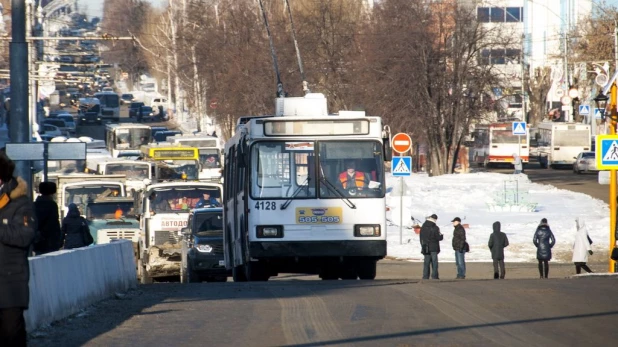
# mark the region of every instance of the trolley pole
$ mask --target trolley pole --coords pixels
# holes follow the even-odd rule
[[[400,244],[401,246],[403,243],[403,205],[404,185],[404,178],[400,176],[399,180],[400,184],[399,204],[400,208],[399,207],[400,215],[399,224]]]
[[[30,130],[29,109],[28,100],[29,96],[28,83],[28,44],[26,40],[26,13],[25,0],[12,0],[12,40],[10,43],[10,80],[11,84],[10,88],[11,102],[9,134],[12,143],[25,143],[30,142],[31,135]],[[15,171],[14,175],[23,178],[30,188],[32,186],[32,177],[29,161],[15,161]],[[32,199],[32,190],[28,189],[28,196]]]

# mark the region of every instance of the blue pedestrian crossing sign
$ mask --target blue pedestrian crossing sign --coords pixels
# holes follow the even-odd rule
[[[597,169],[602,170],[614,170],[618,169],[618,135],[596,135],[596,149],[595,158],[596,156]]]
[[[594,118],[597,119],[602,119],[605,112],[605,109],[595,108],[594,113]]]
[[[582,115],[589,115],[590,113],[590,106],[588,105],[580,105],[579,108],[579,114]]]
[[[391,163],[391,172],[394,177],[406,177],[411,175],[412,158],[409,156],[398,156],[400,157],[393,156]]]
[[[526,135],[527,133],[527,127],[526,122],[513,122],[512,125],[512,134],[515,135]]]

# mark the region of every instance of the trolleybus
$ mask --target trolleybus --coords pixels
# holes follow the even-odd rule
[[[101,110],[101,118],[104,119],[110,120],[114,122],[118,122],[120,115],[120,99],[119,95],[113,92],[100,92],[94,94],[93,97],[100,100]]]
[[[592,147],[591,129],[589,124],[556,122],[545,122],[538,125],[537,130],[538,160],[542,167],[572,166],[575,162],[575,158],[580,153],[586,151],[590,151]]]
[[[524,135],[513,135],[512,122],[506,122],[502,123],[494,123],[489,125],[488,140],[483,142],[486,147],[485,156],[483,162],[484,166],[488,167],[494,165],[507,163],[512,164],[514,160],[514,155],[519,155],[524,164],[529,162],[529,132]]]
[[[344,116],[328,115],[324,95],[311,93],[301,98],[277,98],[276,116],[248,118],[245,124],[238,125],[236,134],[225,144],[224,235],[227,270],[232,270],[234,281],[266,280],[271,276],[286,272],[319,274],[322,279],[374,279],[376,275],[376,262],[386,256],[385,154],[391,153],[389,138],[383,130],[381,118],[364,116],[364,112],[348,113]],[[356,166],[351,180],[345,180],[349,166]]]

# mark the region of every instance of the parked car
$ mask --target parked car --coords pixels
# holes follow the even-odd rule
[[[151,128],[151,132],[152,142],[155,142],[154,139],[155,134],[159,132],[166,131],[168,131],[168,129],[167,127],[159,126],[152,126]]]
[[[40,128],[42,128],[42,131],[39,131],[41,138],[47,138],[50,140],[54,137],[61,136],[63,135],[62,131],[56,126],[55,125],[47,124],[44,123]]]
[[[573,165],[573,172],[579,174],[583,172],[595,171],[599,171],[596,166],[595,152],[589,151],[582,152],[576,157],[574,157],[575,161]]]
[[[124,105],[125,104],[131,104],[133,101],[134,97],[133,95],[129,93],[124,93],[126,94],[121,94],[120,103]]]
[[[131,102],[130,106],[129,107],[129,117],[132,118],[137,118],[137,115],[140,108],[145,105],[143,102]]]
[[[182,131],[172,130],[168,130],[166,131],[159,131],[154,134],[153,137],[154,142],[166,142],[167,138],[168,137],[172,137],[178,135],[182,135]]]
[[[164,110],[165,109],[168,107],[167,103],[167,99],[165,98],[159,97],[155,97],[157,98],[153,98],[151,102],[151,107],[154,108],[158,108],[158,106],[163,106]]]
[[[182,255],[182,273],[181,277],[184,283],[205,281],[214,282],[226,282],[228,276],[232,274],[225,268],[223,240],[223,212],[222,208],[217,207],[215,208],[201,208],[192,210],[189,216],[187,227],[182,229],[183,236]]]
[[[76,125],[75,120],[71,114],[65,114],[67,113],[63,114],[60,114],[55,117],[58,119],[64,120],[68,127],[69,127],[71,135],[76,133]]]
[[[62,133],[61,135],[64,136],[70,136],[71,128],[64,120],[55,118],[48,118],[43,121],[43,124],[48,124],[56,126]]]
[[[155,117],[152,107],[148,106],[143,106],[139,108],[137,115],[137,120],[138,122],[147,121],[154,121]]]

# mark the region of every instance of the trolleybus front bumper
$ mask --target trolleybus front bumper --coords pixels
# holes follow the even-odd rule
[[[386,240],[342,240],[340,241],[305,241],[283,242],[250,242],[249,247],[251,257],[256,258],[298,257],[367,257],[384,258],[387,253]]]

